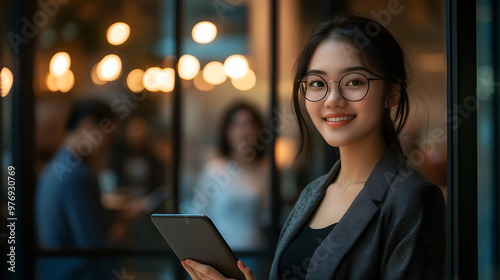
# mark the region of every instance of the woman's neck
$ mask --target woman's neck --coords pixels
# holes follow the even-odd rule
[[[340,173],[337,179],[339,183],[343,184],[358,183],[365,182],[368,178],[376,164],[386,150],[386,145],[382,137],[378,135],[373,135],[373,137],[367,138],[364,139],[339,148],[340,150],[341,166]]]

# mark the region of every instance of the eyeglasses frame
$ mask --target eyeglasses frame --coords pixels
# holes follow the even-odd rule
[[[307,100],[311,102],[317,102],[321,101],[327,96],[330,91],[329,84],[330,82],[334,83],[333,82],[337,83],[337,89],[340,95],[346,100],[352,102],[356,102],[360,101],[365,98],[369,90],[370,86],[370,81],[375,80],[386,80],[382,78],[368,78],[365,74],[358,72],[350,72],[345,74],[338,80],[340,81],[332,81],[334,80],[327,81],[325,78],[318,74],[313,73],[309,74],[307,74],[302,77],[297,81],[299,84],[299,92],[300,90],[302,96]],[[368,86],[365,94],[359,99],[355,100],[351,100],[345,97],[340,89],[340,83],[344,77],[351,74],[358,74],[363,76],[368,82]],[[301,89],[300,83],[302,83],[302,80],[307,76],[316,76],[322,79],[325,83],[327,87],[325,94],[321,99],[317,100],[312,100],[308,99]]]

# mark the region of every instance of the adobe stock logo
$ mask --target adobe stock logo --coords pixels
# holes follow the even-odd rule
[[[21,17],[22,25],[21,30],[21,34],[17,34],[11,31],[7,36],[10,43],[16,55],[19,51],[19,46],[22,44],[27,44],[29,40],[35,37],[38,33],[41,27],[45,26],[49,23],[49,19],[54,17],[59,11],[60,5],[67,4],[70,0],[38,0],[38,11],[34,13],[33,18],[29,19],[25,16]]]

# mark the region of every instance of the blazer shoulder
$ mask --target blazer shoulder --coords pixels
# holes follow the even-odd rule
[[[414,206],[424,204],[432,205],[439,204],[444,206],[444,197],[442,192],[438,186],[432,182],[422,174],[416,170],[407,163],[403,163],[398,170],[390,184],[388,189],[387,200],[397,204],[404,204],[408,206]]]

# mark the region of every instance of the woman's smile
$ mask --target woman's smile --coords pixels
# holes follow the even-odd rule
[[[351,114],[343,114],[337,113],[335,114],[330,114],[326,115],[323,119],[328,126],[334,128],[340,127],[345,125],[351,122],[356,116],[357,115]]]

